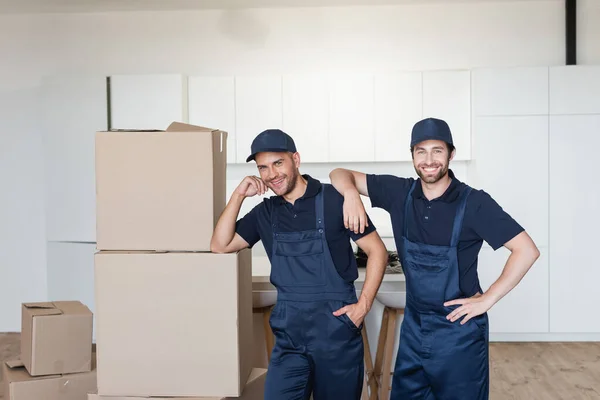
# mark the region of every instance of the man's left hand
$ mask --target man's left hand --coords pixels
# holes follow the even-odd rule
[[[351,304],[343,307],[332,313],[336,316],[340,316],[346,314],[355,325],[356,327],[360,327],[365,317],[368,312],[367,306],[359,301],[358,303]]]
[[[444,306],[461,305],[445,317],[452,322],[464,316],[460,323],[463,325],[470,319],[486,312],[492,307],[493,303],[484,295],[474,296],[474,297],[452,300],[444,303]]]

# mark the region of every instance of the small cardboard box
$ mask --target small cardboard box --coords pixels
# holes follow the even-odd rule
[[[210,251],[210,242],[214,227],[226,204],[226,175],[227,133],[223,131],[179,123],[173,123],[164,131],[120,131],[97,132],[95,142],[96,184],[97,250]]]
[[[96,391],[97,383],[96,379],[95,358],[95,353],[92,358],[93,361],[91,371],[82,373],[49,375],[37,377],[33,377],[29,374],[20,360],[7,362],[3,364],[4,386],[4,400],[86,400],[89,393]]]
[[[86,372],[91,371],[92,355],[93,315],[89,308],[78,301],[58,301],[52,302],[22,303],[21,351],[21,359],[30,375],[37,376]]]
[[[237,397],[187,397],[183,398],[163,397],[138,397],[116,396],[103,396],[95,394],[88,394],[88,400],[170,400],[264,400],[264,388],[267,371],[268,370],[255,368],[252,371],[245,386],[244,390],[241,396]]]
[[[246,249],[238,253],[224,254],[185,252],[170,253],[102,251],[95,254],[96,338],[98,357],[98,394],[105,396],[161,397],[192,397],[196,396],[237,397],[241,395],[252,368],[252,294],[251,249]]]

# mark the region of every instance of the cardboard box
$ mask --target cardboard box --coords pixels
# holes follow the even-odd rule
[[[3,364],[4,386],[4,400],[87,400],[87,395],[92,392],[95,392],[97,385],[96,376],[95,353],[92,357],[92,371],[73,374],[60,374],[37,377],[32,377],[24,367],[23,362],[19,360],[7,362]]]
[[[248,379],[243,392],[241,396],[237,397],[187,397],[183,398],[163,397],[138,397],[116,396],[103,396],[95,394],[88,394],[88,400],[142,400],[146,399],[155,400],[235,400],[264,400],[264,388],[267,371],[266,369],[255,368],[252,371]]]
[[[22,303],[21,352],[21,359],[29,374],[33,376],[74,373],[91,371],[92,353],[93,315],[89,308],[78,301],[58,301],[54,302]]]
[[[172,123],[166,131],[113,131],[96,133],[96,168],[97,250],[135,250],[210,251],[210,242],[214,227],[226,204],[226,157],[227,132],[178,123]]]
[[[232,254],[194,253],[112,252],[103,251],[95,254],[96,338],[98,357],[98,395],[187,397],[200,396],[224,397],[241,395],[252,367],[252,294],[251,249]]]

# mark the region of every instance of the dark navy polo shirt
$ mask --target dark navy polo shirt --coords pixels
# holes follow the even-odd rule
[[[324,218],[326,239],[334,263],[339,274],[345,281],[352,282],[358,278],[358,271],[355,264],[351,264],[351,259],[355,257],[350,240],[355,241],[374,231],[375,227],[370,219],[368,226],[363,234],[356,234],[345,228],[343,218],[343,197],[332,185],[324,185],[308,175],[302,175],[307,181],[307,187],[304,195],[295,201],[293,205],[280,196],[273,196],[265,199],[236,223],[236,231],[251,247],[261,239],[270,260],[272,255],[273,239],[273,231],[271,217],[271,212],[275,207],[278,217],[278,231],[285,232],[291,232],[316,229],[316,215],[315,198],[320,190],[324,190]]]
[[[473,189],[467,199],[466,209],[458,245],[458,255],[460,288],[464,296],[472,296],[481,290],[477,270],[478,254],[485,240],[495,251],[524,230],[489,194],[482,190]],[[413,193],[413,209],[409,210],[411,223],[408,227],[408,240],[415,242],[446,246],[450,245],[452,230],[461,192],[467,186],[456,178],[450,169],[449,174],[452,180],[447,190],[439,197],[430,201],[424,196],[419,178]],[[368,174],[367,179],[367,190],[373,206],[384,209],[390,214],[397,250],[401,252],[406,197],[415,178],[401,178],[389,175],[376,175]]]

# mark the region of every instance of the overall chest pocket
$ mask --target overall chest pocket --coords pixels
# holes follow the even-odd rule
[[[288,234],[280,233],[275,235],[274,257],[276,266],[274,272],[274,278],[281,286],[317,286],[325,284],[324,277],[324,245],[321,236],[317,233],[313,234],[299,233]]]
[[[440,305],[444,303],[446,291],[450,277],[450,260],[447,254],[432,254],[408,249],[404,267],[408,276],[407,283],[410,295],[416,300],[421,303],[429,305]]]

